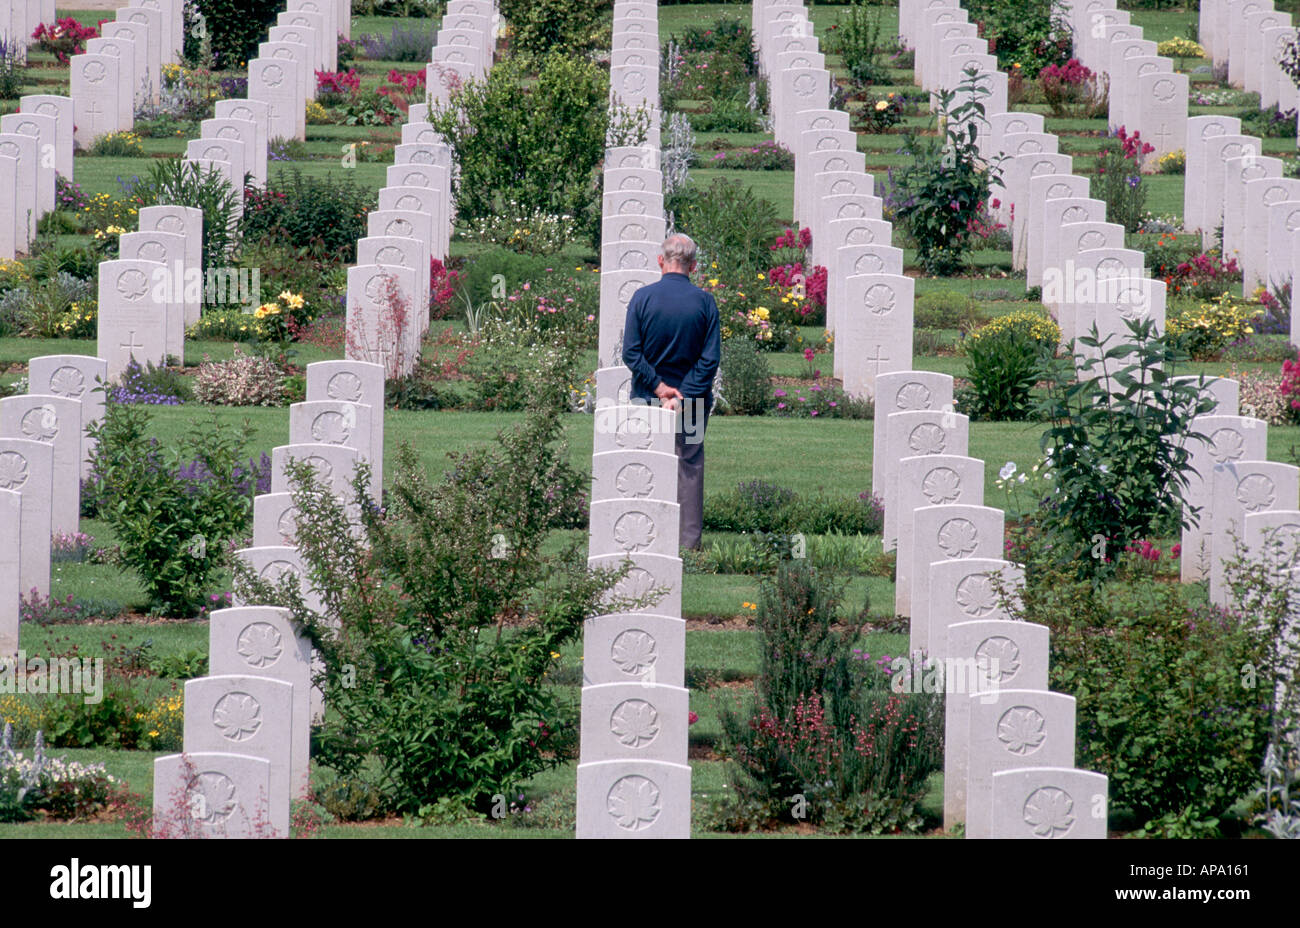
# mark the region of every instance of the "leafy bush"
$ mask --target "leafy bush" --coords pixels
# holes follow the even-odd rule
[[[192,0],[192,8],[203,15],[206,35],[202,36],[192,27],[186,30],[185,54],[188,61],[194,62],[199,60],[202,44],[209,43],[214,67],[219,70],[240,70],[250,60],[256,57],[258,43],[274,23],[282,5],[278,0]]]
[[[494,299],[504,299],[508,293],[516,291],[525,283],[540,281],[554,267],[554,259],[545,256],[525,255],[497,245],[485,249],[470,259],[460,275],[457,289],[465,301],[476,306]]]
[[[1071,31],[1059,0],[971,0],[966,5],[970,21],[981,26],[980,35],[988,40],[990,53],[996,54],[1000,68],[1005,70],[1014,67],[1031,79],[1037,76],[1041,69],[1050,64],[1059,64],[1068,60],[1072,51]]]
[[[745,415],[762,415],[771,407],[771,372],[767,360],[749,341],[727,340],[723,345],[720,368],[720,375],[718,412]]]
[[[730,492],[706,496],[703,527],[712,531],[790,534],[798,532],[808,535],[841,532],[848,534],[878,534],[883,526],[883,510],[879,502],[868,492],[855,497],[801,497],[790,489],[759,480],[740,484]]]
[[[720,177],[714,179],[707,189],[702,189],[692,182],[667,205],[673,211],[677,228],[692,237],[698,246],[700,263],[714,262],[729,275],[749,276],[768,265],[768,244],[779,232],[780,224],[776,208],[771,202],[755,194],[748,184]]]
[[[987,127],[983,100],[990,92],[983,79],[969,68],[957,91],[943,89],[938,95],[938,114],[946,130],[942,142],[932,139],[922,142],[915,133],[907,133],[904,149],[914,160],[897,172],[890,171],[891,189],[888,202],[897,218],[917,243],[919,262],[930,276],[953,276],[962,265],[974,230],[983,215],[990,184],[1000,178],[999,162],[987,166],[980,158],[974,143],[979,131]],[[954,103],[960,93],[963,102]]]
[[[539,394],[523,423],[499,435],[496,444],[459,455],[442,482],[433,483],[408,445],[399,452],[384,511],[359,498],[364,538],[354,537],[344,505],[297,464],[290,467],[294,501],[300,514],[297,540],[308,574],[325,601],[325,617],[305,610],[292,579],[276,589],[237,564],[237,587],[249,600],[289,605],[318,648],[325,669],[319,680],[331,709],[318,738],[320,760],[343,777],[381,790],[385,810],[430,817],[440,801],[486,812],[495,793],[514,793],[516,784],[565,761],[572,750],[576,707],[566,689],[548,684],[561,650],[579,636],[584,618],[610,607],[597,606],[621,571],[587,571],[584,553],[575,544],[557,556],[542,552],[553,519],[563,508],[567,466],[556,442],[561,434],[558,392]],[[364,471],[353,484],[358,497],[364,496]],[[641,606],[617,598],[612,606]]]
[[[296,168],[278,172],[266,191],[251,198],[242,225],[244,235],[251,242],[267,241],[285,244],[346,263],[355,262],[355,240],[366,235],[367,226],[366,215],[376,207],[377,196],[371,188],[360,186],[350,178],[307,176]]]
[[[827,51],[841,55],[844,66],[854,80],[861,83],[883,83],[888,81],[889,74],[886,65],[880,61],[880,56],[894,50],[888,40],[883,38],[879,11],[863,0],[852,3],[839,17],[828,33]]]
[[[1177,533],[1184,521],[1182,494],[1188,483],[1188,439],[1201,437],[1192,431],[1192,417],[1209,411],[1213,401],[1201,395],[1196,384],[1175,381],[1178,365],[1189,359],[1170,339],[1157,335],[1152,321],[1130,322],[1128,335],[1099,339],[1095,331],[1076,340],[1085,353],[1052,360],[1045,369],[1049,390],[1037,409],[1051,424],[1040,443],[1051,458],[1058,491],[1047,502],[1042,528],[1056,558],[1084,577],[1103,577],[1114,571],[1108,553],[1145,539]]]
[[[599,190],[591,175],[603,157],[609,117],[607,112],[608,80],[593,63],[553,55],[545,61],[535,83],[523,87],[524,73],[518,61],[508,60],[495,66],[484,81],[469,81],[446,106],[434,108],[428,120],[452,148],[461,170],[454,185],[458,216],[463,221],[493,217],[506,203],[515,203],[518,215],[587,216],[599,201]]]
[[[86,154],[94,156],[111,157],[147,157],[140,137],[137,133],[128,131],[116,131],[107,133],[95,139]]]
[[[786,562],[764,583],[755,622],[762,661],[753,702],[741,712],[723,706],[721,718],[735,796],[730,809],[718,810],[736,831],[782,821],[806,821],[843,832],[888,833],[919,831],[922,821],[918,808],[928,776],[942,765],[942,709],[936,695],[903,695],[890,692],[888,673],[854,647],[858,629],[834,630],[844,589],[833,577],[800,562]]]
[[[99,514],[112,528],[120,546],[122,561],[137,573],[154,613],[189,616],[201,605],[228,542],[243,535],[251,518],[253,490],[242,467],[244,449],[249,437],[248,426],[236,433],[214,416],[207,424],[197,423],[183,437],[163,448],[155,438],[146,437],[150,416],[142,407],[109,403],[103,421],[87,428],[99,443],[92,460],[103,499]],[[186,477],[201,469],[204,479]]]
[[[591,47],[601,14],[613,5],[607,0],[592,0],[577,4],[569,0],[502,0],[499,5],[501,13],[513,28],[513,49],[525,55],[540,56],[554,52],[563,53],[581,52]]]
[[[1166,326],[1167,336],[1194,360],[1202,361],[1213,359],[1228,345],[1254,332],[1251,321],[1263,312],[1260,307],[1243,303],[1225,291],[1215,301],[1194,307],[1183,304],[1167,315]]]
[[[1257,630],[1258,613],[1223,611],[1204,606],[1190,607],[1178,583],[1162,582],[1143,569],[1137,555],[1123,555],[1118,580],[1098,588],[1049,557],[1032,557],[1016,617],[1051,628],[1050,687],[1076,697],[1077,765],[1108,775],[1112,809],[1127,809],[1139,823],[1185,812],[1195,821],[1213,820],[1246,794],[1258,773],[1268,735],[1273,689],[1267,675],[1269,638]],[[1243,667],[1257,668],[1260,677],[1253,687],[1243,685]]]
[[[1015,312],[995,319],[969,336],[964,343],[967,356],[966,376],[971,385],[960,393],[960,409],[974,419],[994,421],[1024,419],[1029,412],[1031,391],[1038,379],[1042,354],[1054,353],[1061,333],[1054,322],[1041,314],[1030,312]]]
[[[736,133],[753,133],[762,132],[765,124],[763,115],[750,107],[746,98],[737,95],[712,100],[704,112],[691,114],[691,122],[694,129],[701,132]]]
[[[277,364],[265,358],[245,355],[236,349],[234,357],[227,361],[213,362],[205,355],[195,378],[195,392],[198,402],[210,405],[245,406],[279,406],[285,403],[284,372]]]

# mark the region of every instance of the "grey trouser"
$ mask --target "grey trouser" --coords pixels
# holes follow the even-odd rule
[[[704,448],[703,441],[708,415],[707,407],[701,416],[698,411],[692,410],[692,418],[684,419],[686,409],[679,416],[679,428],[676,434],[676,451],[679,460],[677,493],[679,508],[679,543],[682,548],[697,549],[702,547],[703,502],[704,488]],[[684,420],[690,428],[692,433],[687,435],[687,429],[680,427]]]

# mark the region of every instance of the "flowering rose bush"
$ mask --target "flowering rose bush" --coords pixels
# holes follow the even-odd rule
[[[1071,58],[1063,64],[1050,64],[1039,73],[1039,81],[1044,100],[1049,106],[1053,115],[1083,118],[1091,118],[1106,110],[1107,88],[1104,77],[1100,77],[1075,58]]]
[[[86,40],[100,37],[97,27],[84,26],[73,17],[65,17],[52,24],[39,24],[32,34],[41,50],[54,55],[61,64],[67,64],[71,56],[83,53]]]
[[[1287,360],[1283,362],[1281,380],[1279,387],[1279,392],[1287,401],[1291,420],[1300,424],[1300,355],[1294,360]]]
[[[361,82],[356,70],[352,68],[345,72],[334,72],[316,71],[317,91],[317,100],[324,106],[333,106],[345,103],[360,93]]]
[[[885,96],[875,99],[868,99],[861,113],[865,123],[866,131],[878,134],[885,133],[901,122],[905,114],[905,103],[903,97],[891,91]]]

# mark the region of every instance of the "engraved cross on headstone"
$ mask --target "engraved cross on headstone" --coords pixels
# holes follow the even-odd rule
[[[145,345],[136,343],[136,334],[134,330],[131,330],[126,341],[118,346],[127,352],[129,356],[133,356],[135,349],[143,349]]]
[[[890,360],[887,355],[883,355],[883,345],[874,345],[874,354],[867,355],[866,359],[874,364],[873,376],[879,376],[881,369],[881,364]]]
[[[88,112],[92,118],[92,122],[97,121],[97,117],[104,115],[104,111],[102,106],[98,100],[92,100],[88,106]]]
[[[1167,123],[1162,122],[1159,128],[1155,134],[1155,138],[1159,144],[1159,149],[1163,151],[1167,151],[1167,142],[1171,134],[1169,129]]]

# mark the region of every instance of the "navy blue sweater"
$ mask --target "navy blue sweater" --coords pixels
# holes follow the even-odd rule
[[[719,365],[721,344],[719,311],[712,295],[693,285],[684,273],[663,273],[661,281],[638,289],[629,302],[623,337],[622,361],[633,373],[632,396],[646,400],[653,400],[655,387],[661,382],[677,389],[687,398],[711,397],[714,378]]]

